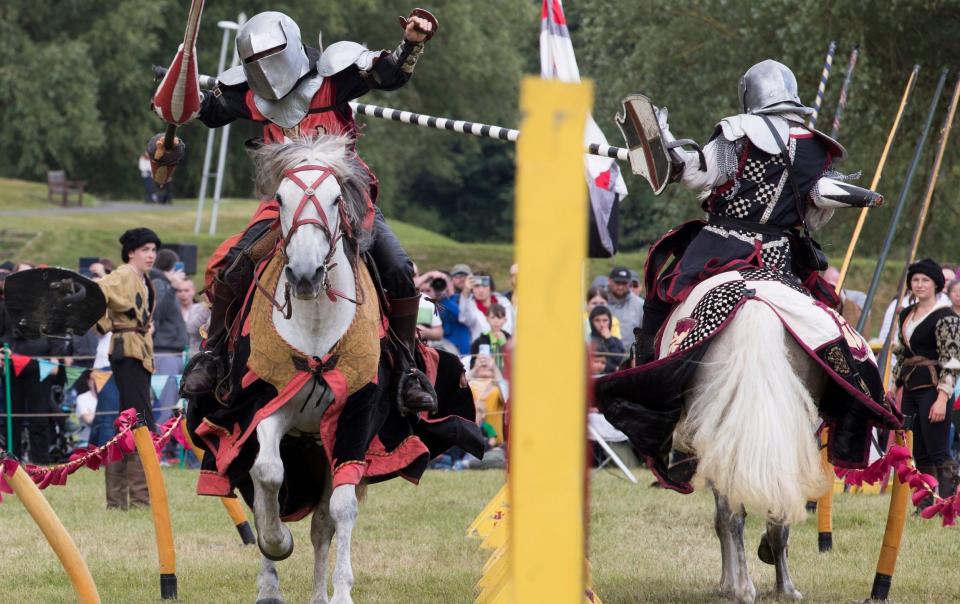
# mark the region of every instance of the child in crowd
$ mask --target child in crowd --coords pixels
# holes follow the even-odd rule
[[[482,344],[487,346],[497,368],[502,371],[504,364],[504,353],[512,335],[503,330],[507,320],[507,311],[505,307],[494,302],[487,309],[486,317],[489,328],[473,341],[471,345],[471,358],[470,365],[471,369],[475,367]]]
[[[474,400],[483,405],[485,412],[490,414],[489,421],[498,435],[503,435],[503,413],[507,396],[506,389],[506,384],[499,369],[489,355],[481,354],[475,358],[476,364],[467,374],[468,382],[472,391]]]
[[[476,403],[476,422],[480,429],[485,439],[484,448],[486,450],[492,449],[498,445],[498,434],[496,430],[486,419],[486,408],[483,402],[478,400]]]

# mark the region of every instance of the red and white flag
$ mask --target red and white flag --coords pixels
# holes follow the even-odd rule
[[[617,250],[619,227],[619,203],[627,194],[627,189],[616,160],[609,158],[585,154],[584,161],[590,199],[590,257],[611,257]],[[580,82],[580,76],[562,5],[561,0],[542,0],[540,45],[541,75],[543,79],[556,79],[566,82]],[[585,145],[596,143],[606,145],[607,139],[592,117],[588,116],[584,137]]]

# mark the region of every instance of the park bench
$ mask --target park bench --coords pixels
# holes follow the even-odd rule
[[[66,172],[62,170],[48,171],[48,176],[47,180],[48,188],[48,201],[53,202],[55,196],[60,197],[60,205],[65,207],[69,205],[70,195],[76,195],[77,206],[82,206],[83,195],[86,183],[85,181],[75,181],[67,180]]]

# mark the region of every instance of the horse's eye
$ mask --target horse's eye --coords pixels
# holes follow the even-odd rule
[[[277,201],[278,205],[282,205],[282,199],[279,193],[275,195],[275,200]]]
[[[342,196],[338,196],[333,202],[334,205],[339,204],[342,200],[343,199]]]

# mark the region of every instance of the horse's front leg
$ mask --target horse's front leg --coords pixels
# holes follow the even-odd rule
[[[351,593],[354,580],[351,561],[351,546],[352,532],[356,519],[358,508],[355,485],[345,484],[334,488],[330,500],[330,515],[335,525],[337,546],[336,559],[333,577],[334,594],[330,604],[353,604]]]
[[[281,523],[278,495],[284,476],[284,472],[279,450],[280,441],[288,428],[289,420],[282,410],[262,420],[257,427],[257,433],[260,449],[250,473],[254,488],[254,514],[257,531],[258,545],[264,556],[274,561],[279,561],[288,557],[293,551],[293,540],[289,529]]]
[[[745,513],[742,506],[735,512],[731,509],[728,500],[714,490],[716,505],[715,529],[721,545],[722,563],[722,576],[720,590],[722,596],[733,599],[739,604],[753,604],[756,599],[756,589],[749,575],[744,549],[743,536]]]
[[[256,604],[283,604],[283,600],[280,595],[278,574],[274,562],[263,556],[262,561],[261,569],[257,577],[258,594]]]
[[[777,593],[785,599],[798,601],[802,599],[802,595],[795,587],[789,574],[787,561],[788,553],[789,526],[768,520],[766,530],[766,537],[772,554],[776,572]]]
[[[328,476],[319,503],[313,513],[311,528],[311,539],[315,553],[315,568],[314,573],[315,591],[310,604],[328,604],[327,579],[327,565],[331,543],[336,527],[330,512],[331,483]]]

